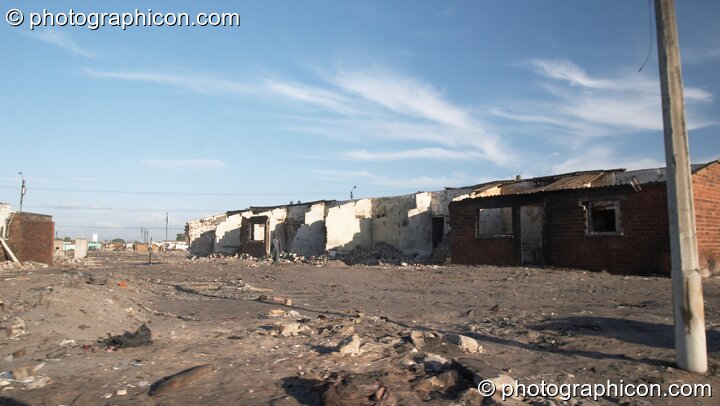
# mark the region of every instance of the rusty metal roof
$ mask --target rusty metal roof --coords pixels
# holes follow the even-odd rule
[[[611,185],[613,181],[611,174],[618,170],[612,171],[601,171],[589,173],[582,173],[566,175],[560,175],[560,178],[544,185],[542,185],[543,182],[539,180],[534,182],[540,183],[540,185],[526,190],[520,190],[514,193],[508,194],[528,194],[551,191],[562,190],[569,190]]]
[[[532,178],[519,180],[499,181],[487,183],[469,193],[465,198],[478,198],[502,195],[517,195],[562,190],[568,190],[613,185],[615,181],[615,174],[626,171],[623,169],[611,169],[604,170],[576,172],[550,176]]]

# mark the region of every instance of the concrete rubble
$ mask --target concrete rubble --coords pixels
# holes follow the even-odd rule
[[[399,265],[381,269],[356,264],[339,272],[329,257],[326,265],[294,264],[275,266],[240,256],[207,257],[191,260],[174,253],[159,254],[157,263],[146,264],[146,255],[129,252],[91,253],[87,259],[35,270],[17,268],[4,272],[0,293],[0,364],[0,397],[28,404],[180,404],[184,402],[215,404],[402,405],[406,404],[455,405],[501,404],[498,396],[485,398],[475,388],[486,379],[498,385],[546,380],[558,383],[588,382],[594,377],[662,382],[719,380],[715,376],[693,377],[669,366],[643,363],[642,359],[662,359],[670,351],[662,342],[651,345],[639,338],[663,337],[667,322],[662,319],[665,280],[619,279],[611,275],[562,270],[537,272],[518,268],[490,268],[482,276],[473,268],[418,266],[411,272]],[[717,338],[720,283],[708,282],[708,337]],[[653,284],[639,303],[626,293],[610,298],[604,308],[599,297],[643,283]],[[541,397],[520,397],[503,404],[577,405],[581,402]],[[105,340],[116,340],[146,335],[143,346],[127,346]],[[576,296],[565,298],[561,286],[584,289]],[[652,337],[619,335],[659,328]],[[602,399],[599,404],[617,403],[616,399]],[[709,353],[715,366],[718,352]],[[381,246],[379,252],[397,252]],[[612,330],[621,321],[628,323]]]

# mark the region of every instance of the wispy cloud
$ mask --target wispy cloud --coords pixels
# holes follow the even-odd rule
[[[219,160],[205,159],[190,159],[186,160],[147,160],[141,161],[142,164],[151,168],[167,170],[206,170],[222,168],[226,166],[224,162]]]
[[[171,86],[182,88],[189,91],[205,94],[231,94],[256,95],[262,93],[262,89],[256,85],[243,82],[224,79],[211,74],[195,74],[179,73],[156,71],[114,71],[91,69],[84,69],[85,72],[92,77],[102,79],[110,79],[145,82]]]
[[[331,82],[346,92],[360,97],[365,101],[383,109],[374,118],[375,127],[384,127],[380,134],[448,145],[459,146],[473,150],[479,158],[500,165],[508,164],[516,158],[507,146],[502,143],[497,135],[487,131],[476,116],[467,108],[459,106],[446,100],[443,93],[428,83],[404,74],[385,69],[375,68],[361,71],[340,69],[330,78]],[[415,127],[409,132],[410,127]]]
[[[280,96],[295,100],[300,102],[327,108],[343,114],[356,114],[359,112],[355,108],[351,107],[352,101],[340,94],[333,91],[287,81],[273,80],[268,80],[265,83],[269,90]]]
[[[551,173],[562,173],[592,169],[603,169],[624,168],[630,170],[651,168],[664,167],[665,163],[656,159],[640,157],[625,157],[619,156],[613,149],[603,146],[597,146],[588,148],[581,153],[576,155],[571,158],[551,166]]]
[[[541,84],[547,95],[546,101],[518,101],[502,107],[496,106],[489,111],[496,116],[518,122],[542,124],[554,126],[581,139],[591,137],[620,135],[640,131],[663,129],[660,102],[659,82],[652,75],[628,72],[606,77],[594,77],[577,65],[567,59],[532,59],[524,64],[541,77],[547,80]],[[685,99],[689,107],[695,104],[712,102],[714,97],[709,91],[695,87],[685,87]],[[692,109],[688,109],[688,129],[695,129],[714,124],[717,121],[707,118]]]
[[[96,78],[147,82],[176,87],[203,94],[224,94],[233,93],[253,96],[302,108],[312,108],[312,114],[299,120],[291,127],[295,130],[351,142],[373,139],[423,142],[424,153],[395,153],[375,154],[382,160],[423,158],[428,156],[428,151],[439,146],[462,149],[463,153],[444,153],[437,149],[436,159],[475,158],[503,166],[516,160],[515,153],[495,134],[487,131],[472,109],[457,105],[447,100],[443,93],[431,84],[411,76],[386,69],[373,68],[365,70],[338,69],[333,73],[320,76],[326,81],[315,85],[280,78],[258,77],[243,81],[234,81],[211,75],[148,71],[114,71],[86,69],[86,73]],[[370,159],[369,153],[362,159]]]
[[[366,170],[352,171],[320,170],[316,170],[312,172],[314,177],[319,180],[357,183],[364,182],[371,185],[391,187],[398,188],[410,191],[439,189],[447,186],[470,185],[486,182],[488,179],[472,176],[465,172],[461,171],[454,172],[448,176],[422,176],[405,178],[389,177],[370,172]]]
[[[481,154],[471,151],[464,151],[450,150],[442,148],[420,148],[416,149],[391,151],[379,151],[357,150],[345,151],[338,154],[338,159],[348,160],[371,161],[390,161],[414,159],[453,160],[469,160],[482,158]]]
[[[66,33],[61,31],[48,29],[48,30],[35,31],[29,32],[26,34],[38,40],[58,46],[66,51],[89,59],[93,59],[97,57],[96,53],[79,45]]]

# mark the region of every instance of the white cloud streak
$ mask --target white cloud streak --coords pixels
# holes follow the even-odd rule
[[[49,30],[35,31],[26,34],[38,40],[55,45],[70,53],[90,59],[95,59],[98,55],[94,52],[77,44],[68,34],[60,31],[47,29]]]
[[[315,178],[320,180],[336,182],[353,182],[357,183],[362,182],[372,185],[398,188],[408,190],[433,190],[440,189],[447,186],[468,185],[472,185],[482,183],[488,181],[489,179],[475,177],[461,171],[454,172],[449,176],[422,176],[406,178],[389,177],[373,173],[366,170],[352,171],[320,170],[316,170],[312,172]]]
[[[577,65],[567,60],[532,59],[526,63],[535,73],[550,80],[543,85],[552,101],[544,102],[516,102],[512,108],[494,108],[490,111],[496,116],[520,122],[554,125],[581,138],[620,135],[635,131],[662,130],[663,126],[661,113],[659,83],[655,78],[646,74],[630,73],[613,77],[597,78],[590,75]],[[713,101],[713,95],[704,89],[693,87],[685,87],[685,98],[688,106],[698,103],[708,103]],[[689,109],[688,114],[688,129],[695,129],[717,123]]]
[[[610,148],[602,146],[596,146],[587,149],[569,159],[556,164],[551,167],[551,173],[564,173],[592,169],[600,169],[623,168],[630,170],[664,167],[665,163],[656,159],[624,157],[619,156]]]
[[[102,79],[110,79],[145,82],[178,87],[193,92],[212,95],[229,94],[257,95],[262,93],[262,88],[251,84],[219,78],[212,75],[171,73],[169,72],[145,71],[110,71],[90,69],[85,69],[85,72],[92,77]]]
[[[197,93],[218,95],[227,94],[251,95],[273,101],[314,108],[317,113],[310,118],[321,117],[325,120],[315,120],[310,126],[301,121],[294,129],[350,142],[360,139],[402,140],[432,144],[424,148],[434,148],[441,146],[463,149],[464,153],[441,153],[437,156],[452,159],[460,156],[464,159],[473,158],[490,162],[501,166],[510,164],[516,159],[515,154],[503,143],[498,136],[487,131],[470,109],[458,106],[446,100],[442,93],[426,82],[388,70],[374,69],[363,71],[338,69],[321,87],[280,79],[259,78],[245,82],[222,79],[211,75],[144,71],[109,71],[86,69],[86,73],[95,78],[146,82],[182,88]],[[428,156],[427,149],[422,153],[385,153],[382,158],[372,158],[366,153],[365,159],[420,159]]]
[[[345,151],[340,153],[338,158],[346,160],[373,161],[390,161],[414,159],[449,160],[466,160],[481,159],[482,155],[476,152],[450,150],[442,148],[421,148],[417,149],[390,151],[379,151],[357,150]]]

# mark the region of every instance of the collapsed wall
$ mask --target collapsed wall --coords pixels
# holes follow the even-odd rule
[[[228,213],[188,223],[192,255],[227,254],[241,253],[261,258],[269,253],[271,236],[277,236],[284,251],[303,256],[317,256],[329,251],[347,253],[359,247],[372,247],[380,242],[407,256],[428,256],[434,252],[446,251],[449,229],[449,215],[448,204],[455,197],[468,192],[473,188],[462,188],[431,192],[421,192],[399,196],[362,199],[338,202],[324,201],[269,207],[256,207]]]
[[[227,213],[220,214],[188,222],[186,226],[186,234],[189,244],[189,251],[190,255],[199,256],[206,256],[212,254],[215,248],[215,242],[217,225],[227,219]]]

